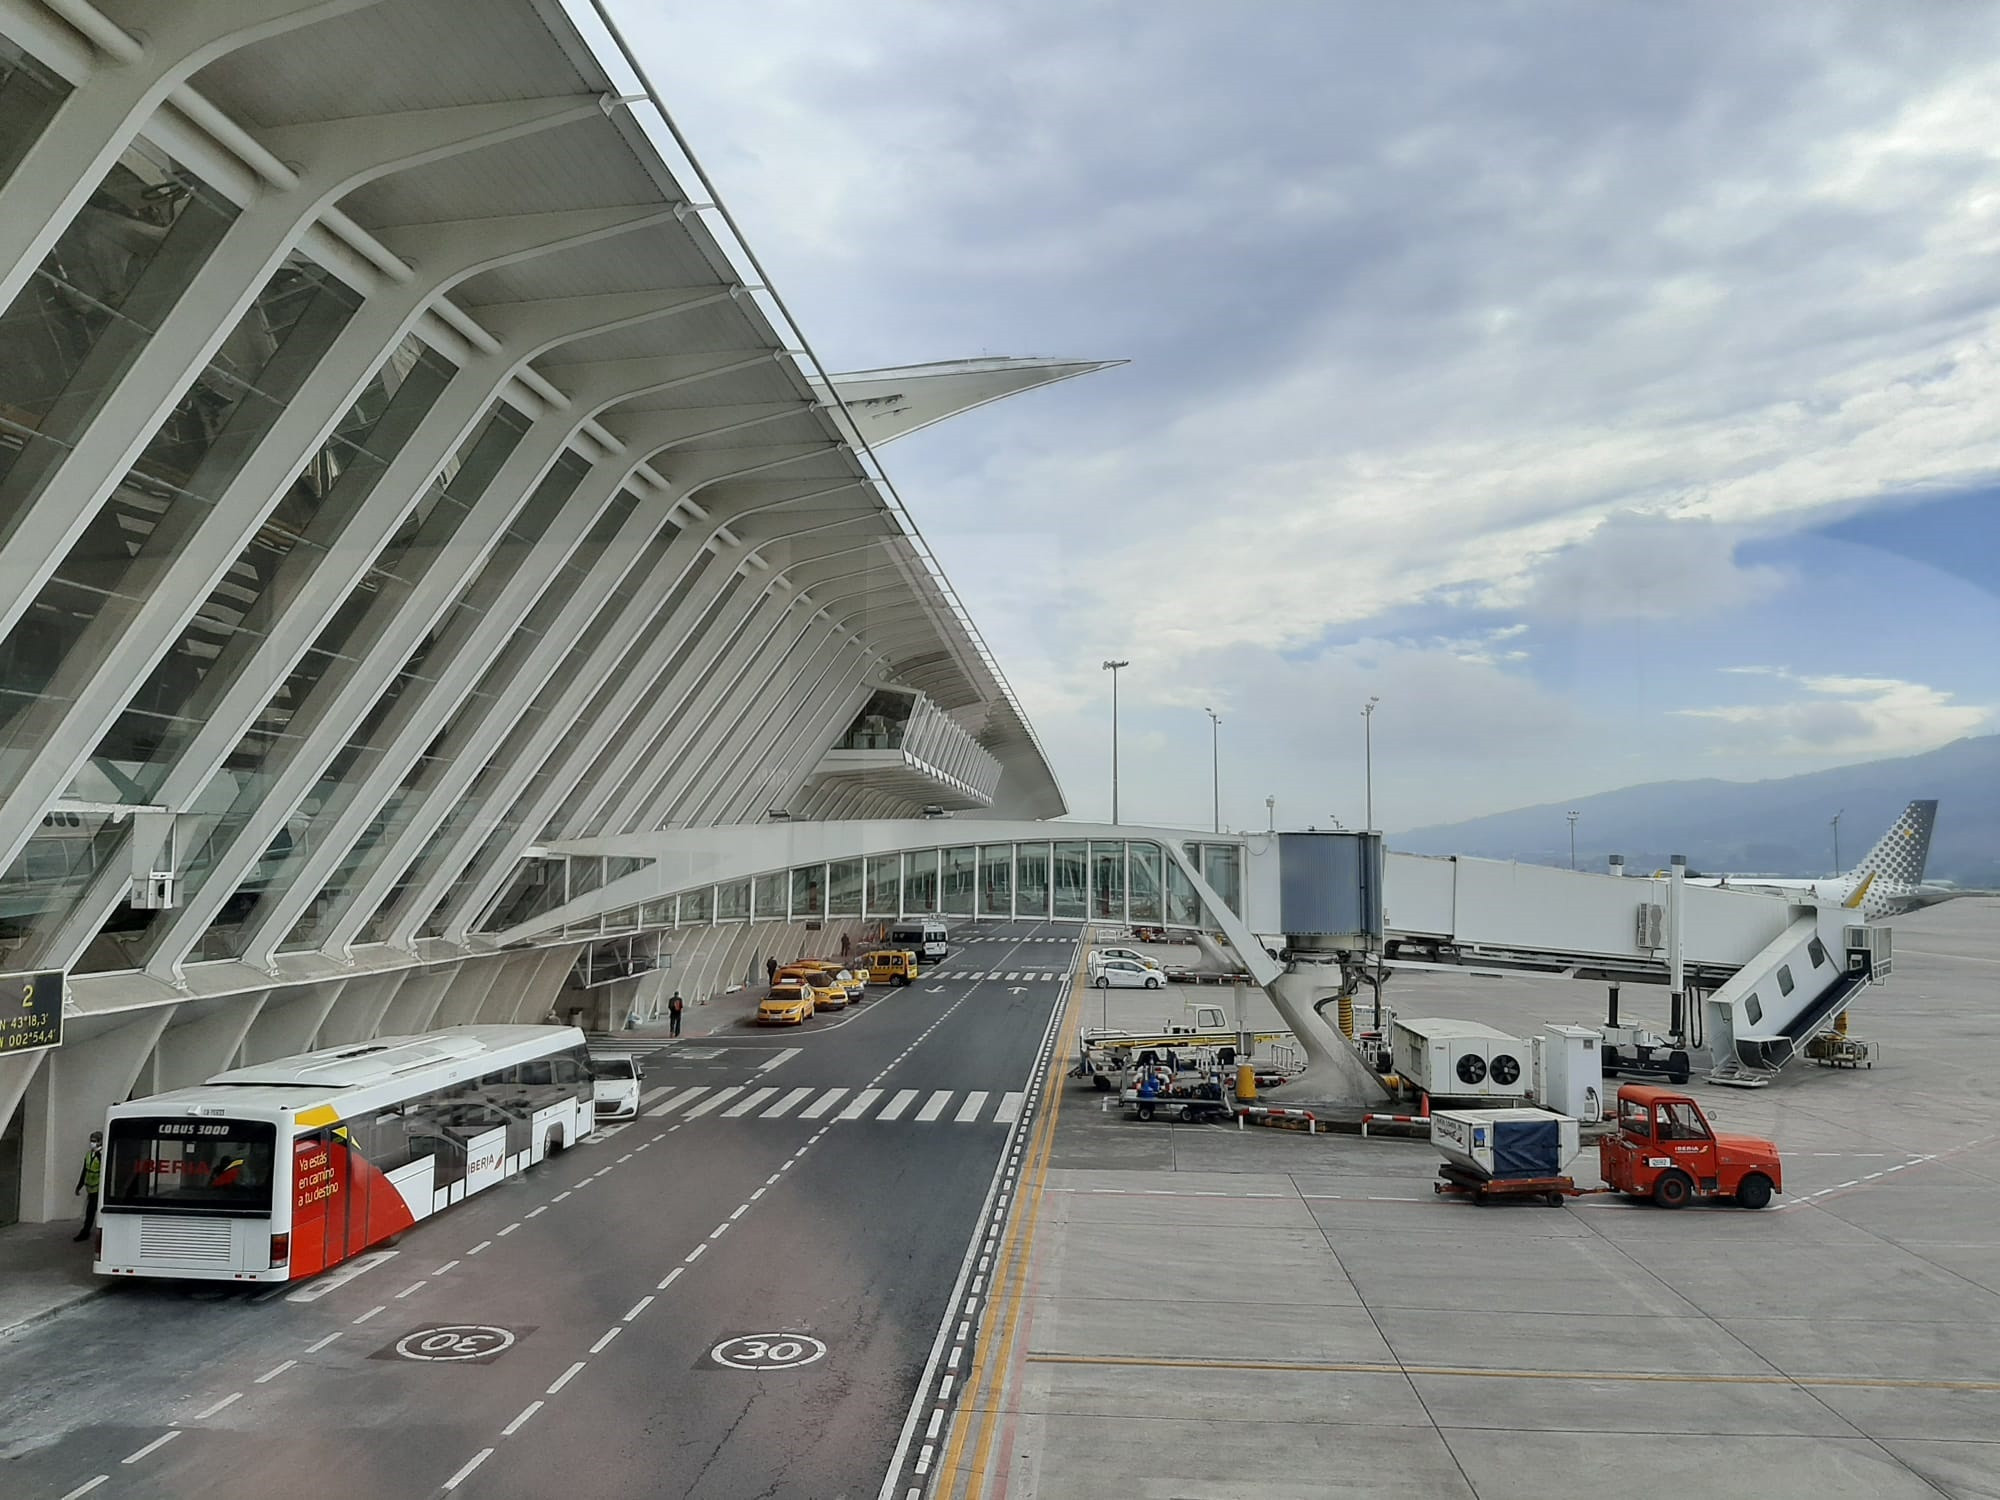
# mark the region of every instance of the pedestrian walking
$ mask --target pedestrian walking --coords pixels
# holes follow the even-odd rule
[[[677,989],[671,996],[668,1006],[670,1021],[670,1037],[679,1037],[681,1033],[682,1017],[685,1002]]]
[[[852,950],[852,943],[850,935],[843,933],[840,942],[840,949],[843,962],[850,958]]]
[[[93,1130],[90,1134],[76,1189],[77,1194],[86,1195],[83,1225],[74,1238],[77,1242],[87,1241],[93,1232],[99,1204],[99,1192],[102,1174],[102,1132]]]
[[[774,983],[779,964],[774,955],[766,958],[765,965],[767,980]]]

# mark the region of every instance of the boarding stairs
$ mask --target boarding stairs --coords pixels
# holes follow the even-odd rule
[[[1888,972],[1886,945],[1871,949],[1869,939],[1856,934],[1873,931],[1844,925],[1841,912],[1800,911],[1786,930],[1704,1003],[1714,1064],[1707,1080],[1712,1083],[1747,1088],[1766,1087],[1812,1040],[1834,1027],[1864,989]]]

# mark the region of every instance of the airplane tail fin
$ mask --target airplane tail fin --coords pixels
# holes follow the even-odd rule
[[[1878,877],[1881,883],[1914,887],[1921,883],[1926,865],[1938,804],[1936,799],[1911,801],[1897,820],[1882,838],[1853,869],[1856,877]]]

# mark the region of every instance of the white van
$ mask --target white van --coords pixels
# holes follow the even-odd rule
[[[593,1055],[591,1061],[596,1118],[600,1120],[630,1119],[637,1117],[640,1100],[640,1084],[645,1072],[629,1054]]]
[[[944,923],[936,918],[897,923],[891,928],[890,945],[916,952],[921,960],[934,961],[946,956],[948,952],[948,932]]]

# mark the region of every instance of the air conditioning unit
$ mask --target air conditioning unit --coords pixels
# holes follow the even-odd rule
[[[1664,946],[1664,908],[1659,904],[1641,902],[1636,909],[1635,936],[1635,947],[1642,949],[1658,949]]]
[[[170,872],[153,872],[133,880],[129,905],[138,910],[169,910],[175,907],[175,876]]]
[[[1411,1087],[1434,1098],[1523,1099],[1532,1091],[1529,1043],[1480,1023],[1450,1018],[1397,1019],[1392,1028],[1391,1053],[1395,1072]]]

